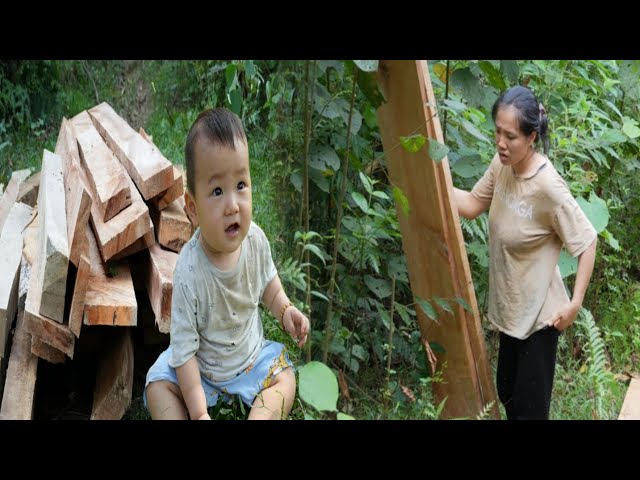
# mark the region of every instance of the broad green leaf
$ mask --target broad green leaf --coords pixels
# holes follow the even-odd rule
[[[396,186],[393,186],[393,196],[396,204],[400,206],[405,216],[408,216],[410,212],[410,206],[407,198],[404,194],[401,189]]]
[[[335,69],[342,75],[344,68],[342,61],[338,60],[317,60],[317,66],[319,73],[324,73],[327,69],[331,67]]]
[[[374,108],[375,110],[386,101],[383,91],[381,89],[375,73],[361,73],[357,76],[357,84],[361,91]]]
[[[359,359],[363,361],[367,360],[369,356],[366,350],[360,345],[357,344],[353,346],[351,351],[354,356]]]
[[[299,368],[299,394],[303,401],[304,401],[319,411],[336,411],[338,396],[338,383],[335,375],[332,370],[322,363],[317,361],[313,361]]]
[[[381,279],[375,278],[369,275],[365,275],[364,281],[367,286],[378,298],[382,299],[391,296],[391,288],[390,283],[388,279]]]
[[[415,153],[424,145],[426,141],[426,137],[421,134],[410,135],[406,137],[401,135],[400,140],[401,144],[405,150],[411,153]]]
[[[480,106],[484,98],[483,87],[468,67],[454,71],[450,78],[450,84],[453,90],[465,99],[467,100],[468,104],[474,107]]]
[[[384,192],[380,191],[373,191],[372,194],[373,196],[386,200],[390,200],[389,196]]]
[[[500,69],[504,76],[509,82],[509,83],[513,84],[517,83],[519,76],[519,69],[517,61],[513,60],[502,60],[500,65]]]
[[[373,186],[371,181],[364,173],[360,172],[359,173],[359,177],[363,185],[368,193],[371,194],[373,189]]]
[[[468,155],[460,158],[453,164],[452,169],[457,175],[463,178],[471,178],[480,176],[487,167],[482,163],[480,155],[474,154],[472,155]]]
[[[309,176],[311,180],[316,185],[323,191],[326,193],[329,193],[329,183],[327,179],[320,170],[314,168],[310,168],[309,171]]]
[[[327,302],[329,301],[328,297],[327,297],[323,294],[317,291],[313,290],[310,293],[311,295],[321,299]]]
[[[366,214],[368,213],[369,209],[368,203],[364,196],[358,192],[352,192],[352,197],[354,201],[362,211]]]
[[[357,65],[359,69],[364,71],[367,72],[373,72],[377,71],[379,62],[379,60],[353,60],[353,62]]]
[[[326,266],[326,262],[319,248],[315,245],[311,244],[306,244],[308,245],[305,245],[303,250],[308,250],[318,257],[322,262]]]
[[[340,169],[340,159],[334,149],[325,145],[315,145],[310,149],[309,156],[309,164],[314,168],[323,171],[327,168],[331,168],[334,172]]]
[[[313,102],[314,100],[314,107],[317,112],[326,118],[333,119],[341,116],[342,110],[336,102],[336,100],[327,90],[324,86],[318,82],[315,83]]]
[[[577,267],[578,265],[577,258],[570,256],[567,251],[563,248],[561,251],[558,264],[563,279],[577,272]]]
[[[507,88],[501,73],[491,62],[487,61],[480,61],[479,65],[481,69],[485,74],[489,83],[501,91]]]
[[[591,222],[597,233],[602,232],[607,226],[609,218],[609,214],[607,206],[604,200],[600,199],[592,190],[589,200],[587,202],[584,198],[580,197],[576,199],[578,203],[587,217]]]
[[[242,99],[242,91],[239,89],[235,89],[228,94],[228,99],[230,106],[230,110],[234,112],[235,114],[239,116],[241,115]]]
[[[619,80],[628,100],[631,101],[640,101],[640,82],[637,81],[640,77],[640,61],[636,60],[625,60],[620,62],[619,73]]]
[[[466,131],[476,138],[483,141],[491,144],[493,142],[488,138],[472,123],[468,121],[463,119],[461,122]]]
[[[418,297],[416,297],[416,302],[427,316],[433,320],[437,320],[438,316],[437,312],[435,310],[429,302],[425,300]]]
[[[338,412],[337,415],[337,420],[356,420],[355,418],[349,415],[345,414],[341,412]]]
[[[225,76],[227,89],[231,89],[232,86],[236,76],[237,68],[235,64],[229,63],[231,64],[228,64],[225,70]]]
[[[620,250],[620,246],[618,240],[614,238],[612,234],[606,229],[602,232],[603,236],[609,244],[614,250],[618,251]]]
[[[451,307],[447,301],[446,300],[439,297],[434,297],[433,300],[438,305],[444,310],[450,313],[454,313]]]
[[[473,313],[471,306],[468,303],[464,298],[458,297],[454,297],[453,300],[460,304],[465,310],[471,313]]]
[[[640,128],[638,128],[638,122],[631,118],[625,116],[624,118],[623,116],[624,122],[622,130],[629,138],[634,139],[640,137]]]
[[[449,151],[448,147],[438,142],[437,140],[430,138],[428,148],[429,155],[432,160],[437,163],[440,163],[445,156],[446,156]]]
[[[459,113],[463,112],[467,108],[465,104],[454,100],[449,99],[445,99],[443,103],[452,109],[457,113]]]
[[[627,137],[622,133],[624,132],[618,129],[610,128],[605,130],[604,130],[600,138],[601,141],[606,143],[611,144],[623,143],[627,141]]]

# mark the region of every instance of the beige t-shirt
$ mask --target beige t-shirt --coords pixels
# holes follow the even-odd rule
[[[180,252],[174,271],[170,339],[172,354],[168,364],[175,369],[187,362],[192,356],[196,355],[201,373],[211,381],[223,381],[232,378],[250,365],[259,354],[263,343],[263,328],[258,308],[265,289],[277,273],[272,257],[268,240],[259,226],[252,222],[247,235],[242,243],[240,257],[234,268],[228,271],[221,271],[214,266],[206,255],[199,240],[200,230],[198,229]]]
[[[503,166],[497,154],[484,175],[473,188],[472,195],[489,207],[490,278],[488,318],[499,330],[515,338],[524,339],[544,327],[558,309],[570,301],[557,264],[562,246],[574,257],[579,255],[596,239],[597,233],[571,193],[566,183],[549,160],[533,175],[527,178],[517,177],[510,166]]]

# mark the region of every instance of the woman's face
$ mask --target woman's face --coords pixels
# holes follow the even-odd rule
[[[509,105],[498,109],[495,122],[495,140],[501,163],[506,166],[513,166],[532,155],[533,151],[533,143],[537,132],[533,132],[528,137],[521,131],[518,120],[517,111],[513,106]]]

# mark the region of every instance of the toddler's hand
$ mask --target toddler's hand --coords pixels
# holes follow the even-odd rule
[[[294,306],[292,306],[287,308],[283,317],[283,324],[286,331],[290,333],[293,338],[298,341],[298,346],[301,347],[306,343],[308,334],[310,329],[310,323],[307,317]]]

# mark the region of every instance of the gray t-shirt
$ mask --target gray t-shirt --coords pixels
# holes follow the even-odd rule
[[[515,176],[510,166],[503,166],[497,154],[485,173],[472,190],[472,195],[484,204],[489,205],[490,281],[488,315],[490,321],[501,331],[515,338],[524,339],[544,327],[556,312],[570,301],[563,283],[558,266],[560,251],[563,244],[572,256],[577,256],[584,252],[598,234],[572,195],[567,185],[549,160],[533,175],[527,178]]]
[[[252,222],[247,235],[242,243],[240,257],[234,268],[228,271],[221,271],[214,266],[204,252],[200,242],[198,229],[179,254],[174,273],[170,340],[173,352],[168,364],[174,368],[184,365],[195,353],[202,374],[213,381],[223,381],[232,378],[250,365],[259,354],[263,341],[263,328],[258,307],[265,289],[277,273],[271,254],[269,242],[261,228]]]

